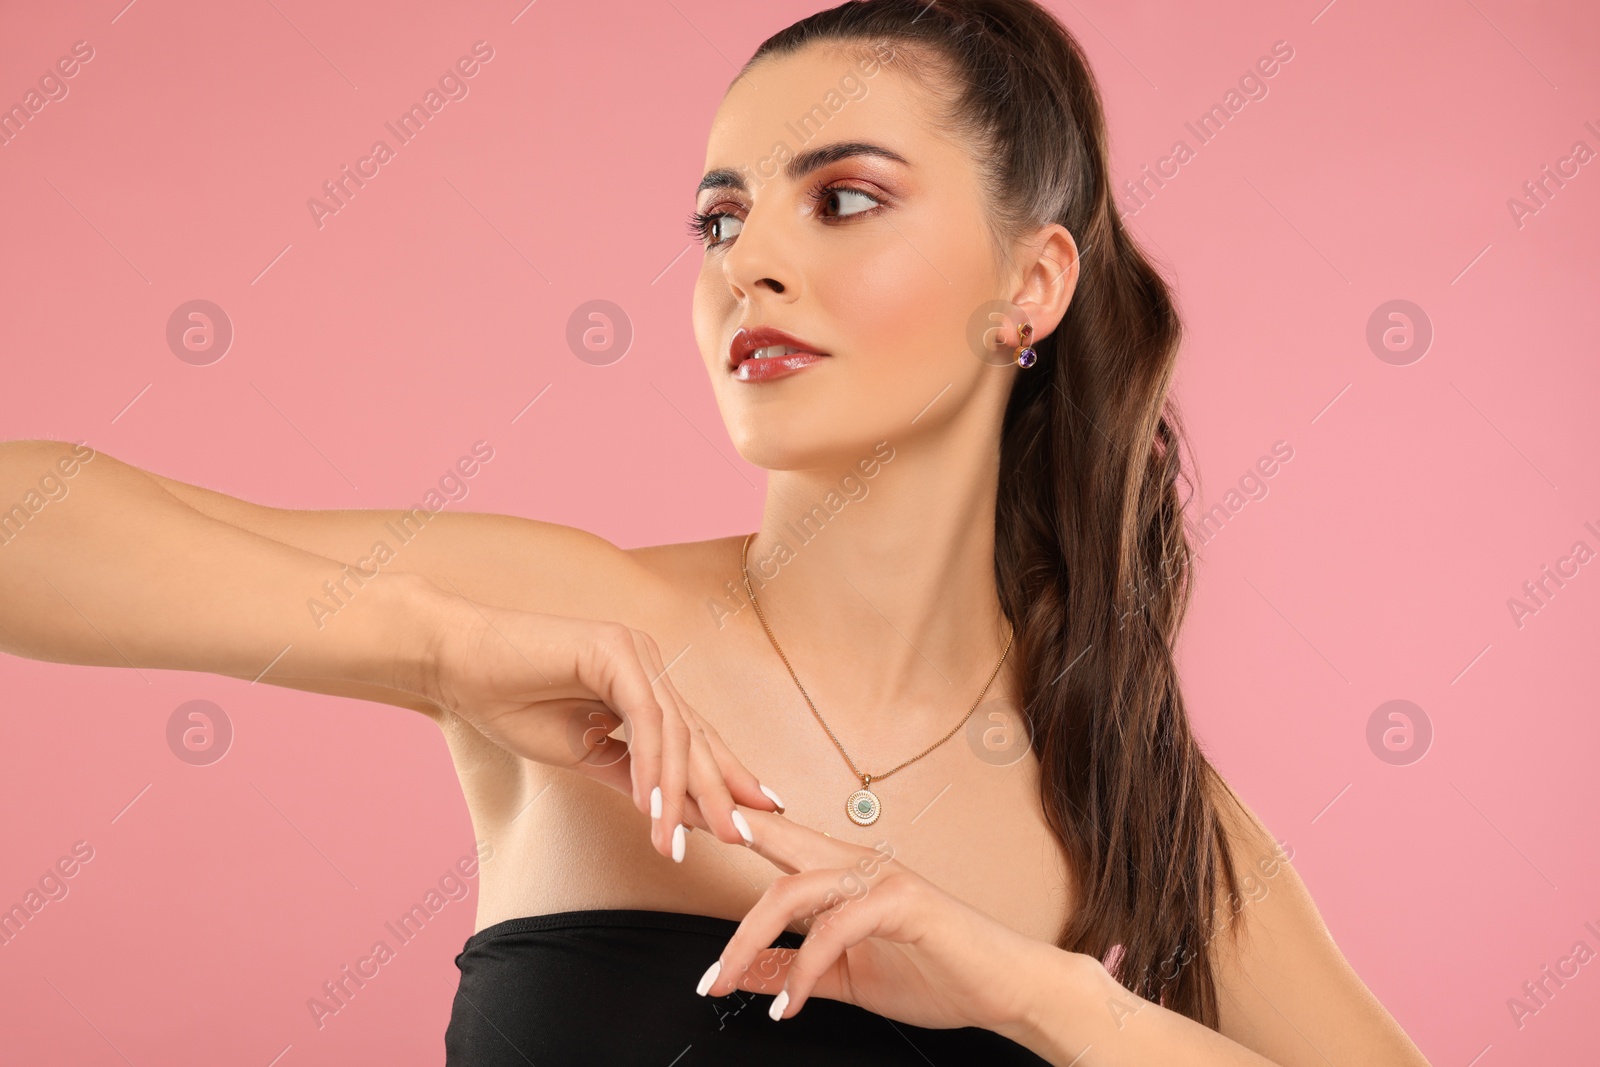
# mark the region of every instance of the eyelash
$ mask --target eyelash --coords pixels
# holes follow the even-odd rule
[[[697,210],[690,213],[687,222],[690,235],[704,246],[709,241],[712,227],[718,219],[732,216],[729,212],[702,213]],[[884,200],[866,191],[836,182],[813,190],[808,196],[814,205],[822,203],[830,193],[837,192],[856,193],[874,202],[879,208],[885,204]],[[874,207],[844,217],[854,218],[869,214],[878,208]],[[734,238],[728,238],[706,247],[720,247]]]

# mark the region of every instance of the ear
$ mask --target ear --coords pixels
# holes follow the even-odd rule
[[[1041,228],[1019,247],[1017,263],[1021,273],[1011,300],[1033,327],[1030,342],[1037,342],[1052,333],[1059,325],[1073,296],[1079,274],[1079,252],[1074,238],[1064,226],[1053,223]]]

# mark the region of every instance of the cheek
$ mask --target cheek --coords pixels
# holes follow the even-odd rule
[[[719,369],[726,354],[717,351],[729,314],[726,284],[719,285],[719,278],[708,269],[701,269],[692,298],[691,319],[697,347],[708,369]]]
[[[848,258],[821,277],[826,291],[819,293],[840,338],[847,338],[864,374],[895,379],[902,384],[939,378],[941,387],[970,363],[980,362],[967,351],[965,334],[970,313],[988,298],[980,279],[955,273],[946,264],[971,263],[971,256],[959,249],[939,246],[938,238],[920,235],[916,246],[903,239],[872,250],[871,254]],[[937,272],[929,260],[942,264]]]

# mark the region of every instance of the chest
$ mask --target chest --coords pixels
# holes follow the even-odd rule
[[[683,596],[628,598],[628,612],[603,613],[652,634],[675,689],[750,771],[782,797],[788,820],[868,848],[887,847],[895,858],[947,892],[1027,936],[1051,942],[1076,905],[1068,857],[1042,817],[1035,761],[1005,676],[948,739],[934,745],[963,719],[977,694],[919,715],[849,706],[862,679],[835,670],[837,694],[810,689],[815,712],[754,620],[721,617]],[[494,846],[496,859],[482,867],[478,929],[507,918],[576,909],[632,908],[742,918],[781,871],[751,850],[698,831],[691,835],[683,864],[674,864],[649,847],[648,824],[626,796],[588,779],[536,763],[502,759],[483,736],[468,728],[452,733],[452,750],[476,831]],[[845,799],[862,785],[839,750],[841,746],[862,772],[885,777],[871,784],[882,810],[874,824],[860,827],[845,815]]]
[[[784,799],[787,818],[851,843],[892,850],[893,856],[946,891],[1029,936],[1052,941],[1072,906],[1071,872],[1064,851],[1043,818],[1038,788],[1038,769],[1014,703],[994,692],[958,727],[972,704],[952,705],[946,721],[898,722],[893,709],[882,709],[869,723],[834,717],[815,694],[809,703],[772,647],[731,630],[689,625],[679,629],[657,622],[658,642],[678,692],[719,734],[745,766]],[[770,863],[746,849],[706,837],[696,849],[710,860],[686,871],[709,882],[734,912],[748,907],[779,872]],[[870,784],[881,810],[872,825],[860,826],[846,815],[846,800],[862,786],[845,754],[861,773],[886,776]]]

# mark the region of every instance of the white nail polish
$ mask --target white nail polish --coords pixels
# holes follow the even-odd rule
[[[761,792],[769,798],[780,809],[787,807],[781,800],[775,792],[763,784],[759,786]]]
[[[696,991],[698,995],[705,996],[710,988],[715,982],[720,972],[721,966],[721,961],[717,959],[704,973],[697,984]]]
[[[789,995],[786,988],[778,993],[769,1009],[769,1017],[776,1021],[780,1020],[781,1016],[789,1001]]]
[[[753,836],[747,820],[741,811],[734,810],[731,815],[731,820],[747,844],[753,843]]]
[[[652,819],[659,819],[662,813],[663,803],[661,788],[657,786],[652,789],[650,796],[650,810]]]
[[[684,857],[686,844],[686,832],[684,824],[679,823],[675,827],[672,837],[672,857],[675,862],[681,863]]]

